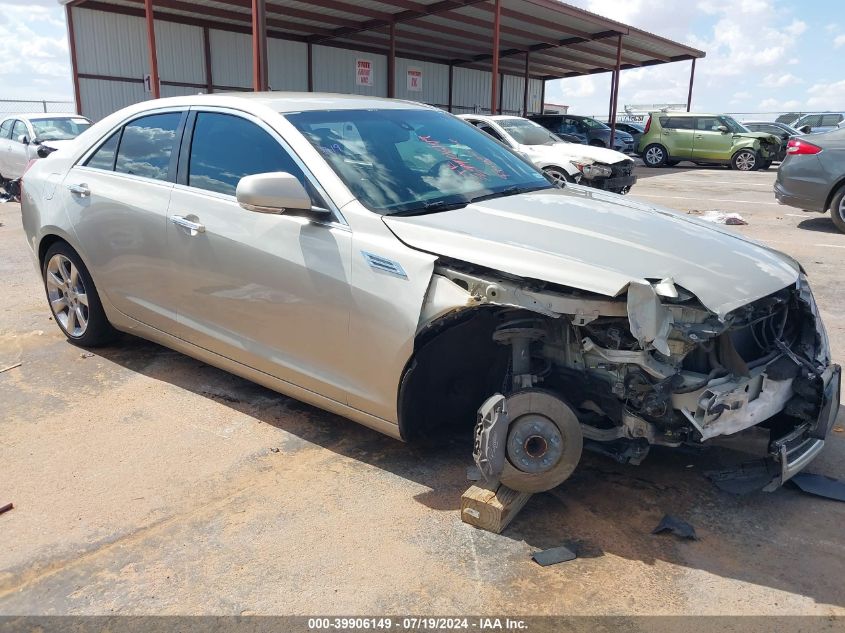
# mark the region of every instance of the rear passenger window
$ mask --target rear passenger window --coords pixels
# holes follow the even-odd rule
[[[257,125],[238,116],[218,113],[202,113],[197,113],[191,144],[187,183],[189,186],[234,196],[238,182],[243,176],[271,172],[286,172],[296,177],[311,194],[312,188],[301,170],[288,153],[270,134]],[[319,206],[316,196],[312,192],[312,200]]]
[[[504,138],[493,128],[489,125],[482,122],[480,122],[475,124],[479,129],[495,139],[503,143],[505,142]]]
[[[662,127],[672,129],[685,129],[689,130],[693,129],[693,119],[689,117],[668,117],[665,124],[662,124]]]
[[[8,120],[3,122],[0,126],[0,138],[6,138],[6,139],[10,138],[12,126],[14,121],[12,120]]]
[[[116,172],[136,175],[159,180],[167,180],[172,156],[176,141],[176,134],[182,115],[180,111],[146,116],[135,120],[125,126],[120,142],[115,168]]]
[[[118,143],[120,139],[120,130],[116,130],[99,148],[88,160],[85,164],[85,166],[104,170],[113,171],[115,167],[115,160]]]

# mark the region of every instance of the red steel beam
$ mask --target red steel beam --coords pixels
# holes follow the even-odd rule
[[[497,85],[499,70],[500,23],[501,13],[501,0],[494,0],[493,37],[493,43],[491,79],[491,114],[496,114],[497,106]]]
[[[690,78],[687,105],[687,112],[690,112],[692,99],[694,79],[695,71],[696,59],[693,57],[691,67]]]
[[[267,42],[265,0],[252,0],[252,46],[253,68],[253,90],[258,92],[267,90],[268,85],[267,60]]]
[[[210,32],[209,27],[205,26],[203,27],[203,53],[206,78],[206,89],[209,94],[213,92],[213,80],[211,59],[211,55]]]
[[[396,68],[396,26],[395,22],[391,22],[389,26],[389,40],[388,63],[388,75],[387,79],[388,95],[389,98],[395,98]]]
[[[153,0],[145,0],[145,13],[147,36],[149,58],[150,70],[150,81],[153,98],[157,99],[160,98],[160,89],[155,35],[153,5]]]
[[[611,131],[609,141],[609,148],[613,150],[615,138],[616,124],[616,119],[618,104],[618,97],[620,81],[620,77],[622,58],[622,34],[618,36],[616,65],[614,72],[616,77],[614,85],[612,100]]]
[[[66,19],[68,34],[70,59],[72,70],[72,76],[76,114],[82,114],[82,107],[77,58],[75,36],[72,13],[72,9],[70,5],[66,5]]]

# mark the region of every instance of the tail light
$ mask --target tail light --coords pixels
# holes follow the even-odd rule
[[[652,119],[651,115],[649,115],[649,116],[644,129],[644,134],[646,134],[649,132]]]
[[[821,152],[822,148],[807,141],[795,138],[788,140],[786,152],[787,154],[800,155],[814,155]]]

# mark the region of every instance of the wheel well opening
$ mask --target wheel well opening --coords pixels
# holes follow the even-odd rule
[[[39,244],[38,253],[38,261],[43,266],[45,257],[48,250],[53,244],[60,242],[66,242],[62,238],[56,235],[47,235],[42,238]]]
[[[478,408],[487,397],[502,389],[509,362],[508,348],[493,341],[493,332],[501,321],[502,309],[480,307],[440,319],[417,338],[414,354],[406,367],[400,386],[398,407],[400,432],[406,441],[435,441],[450,435],[471,433]]]
[[[833,212],[832,206],[833,200],[843,187],[845,189],[845,177],[839,181],[832,187],[830,192],[827,197],[825,205],[825,211],[829,210]]]

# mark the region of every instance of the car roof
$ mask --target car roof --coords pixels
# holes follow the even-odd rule
[[[15,113],[7,114],[0,119],[0,121],[5,121],[9,119],[35,120],[64,118],[82,118],[88,120],[87,117],[73,113],[55,112],[49,113]]]
[[[657,111],[648,113],[651,115],[666,116],[686,117],[703,116],[710,117],[727,116],[731,116],[724,113],[708,113],[696,112],[674,111]]]
[[[483,114],[465,113],[457,116],[460,118],[474,118],[488,120],[492,121],[513,120],[520,120],[525,118],[523,117],[512,115],[489,115]]]

